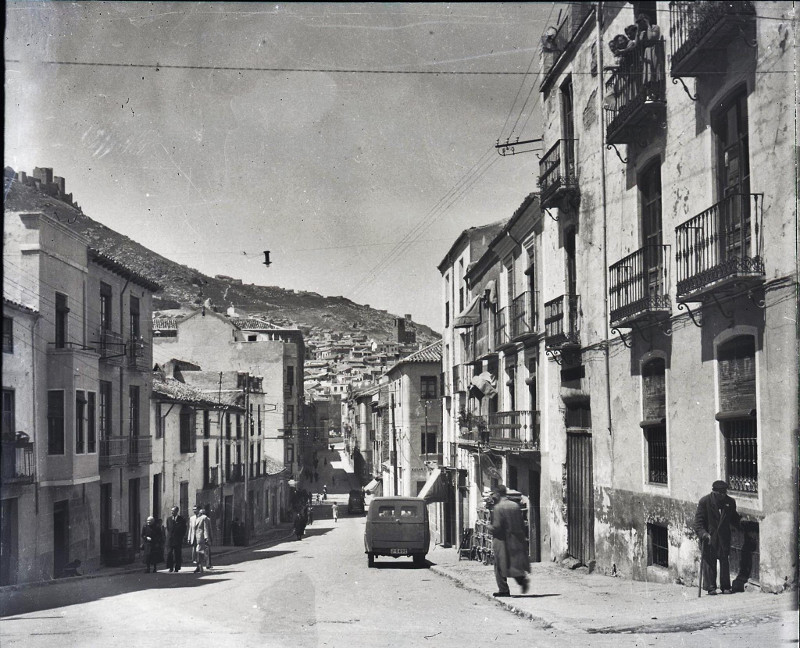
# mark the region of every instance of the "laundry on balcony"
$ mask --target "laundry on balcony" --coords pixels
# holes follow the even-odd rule
[[[483,396],[492,397],[498,394],[496,386],[497,382],[495,376],[488,372],[484,372],[479,375],[472,377],[471,382],[472,387],[478,390]]]
[[[462,328],[476,326],[480,321],[480,307],[479,298],[475,297],[463,312],[454,319],[454,328]]]

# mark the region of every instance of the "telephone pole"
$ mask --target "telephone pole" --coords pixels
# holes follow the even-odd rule
[[[392,445],[393,449],[391,453],[391,457],[393,474],[393,495],[398,495],[397,452],[397,441],[395,421],[395,401],[394,394],[391,394],[391,406],[392,428]]]
[[[244,438],[244,511],[243,515],[244,527],[244,544],[248,546],[250,527],[248,494],[249,482],[249,469],[250,463],[249,459],[250,433],[250,411],[249,407],[250,395],[250,372],[245,373],[245,423],[243,432]]]

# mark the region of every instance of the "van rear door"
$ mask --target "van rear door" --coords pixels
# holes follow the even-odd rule
[[[370,522],[372,529],[373,548],[377,549],[420,550],[423,545],[426,527],[422,505],[416,502],[380,502],[374,511]]]

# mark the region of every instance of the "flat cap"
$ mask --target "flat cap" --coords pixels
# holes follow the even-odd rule
[[[717,480],[713,482],[712,486],[712,490],[727,490],[730,488],[729,487],[728,483],[722,480]]]

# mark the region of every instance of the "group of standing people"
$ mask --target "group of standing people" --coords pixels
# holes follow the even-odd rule
[[[180,572],[182,565],[182,552],[184,540],[192,547],[192,561],[196,566],[195,573],[203,573],[204,568],[212,568],[211,555],[212,528],[210,519],[203,508],[195,506],[188,522],[180,515],[179,507],[173,507],[165,528],[161,520],[149,515],[141,533],[143,557],[146,565],[146,573],[156,572],[158,564],[164,561],[164,550],[167,549],[166,562],[169,572]]]

